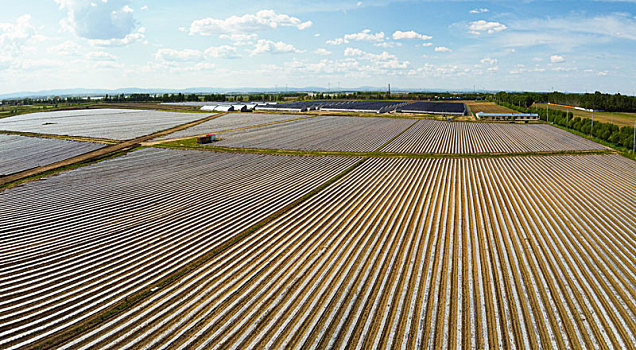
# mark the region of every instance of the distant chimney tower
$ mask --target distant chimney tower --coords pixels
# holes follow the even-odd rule
[[[391,91],[390,82],[388,85],[388,96],[392,95],[391,94]]]

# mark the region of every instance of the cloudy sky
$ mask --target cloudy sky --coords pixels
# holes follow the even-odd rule
[[[636,1],[411,1],[365,0],[360,1],[308,0],[287,1],[201,0],[176,1],[154,0],[6,0],[0,12],[0,93],[67,88],[118,88],[127,87],[156,88],[217,87],[339,87],[385,86],[388,82],[397,88],[517,90],[602,91],[636,95]]]

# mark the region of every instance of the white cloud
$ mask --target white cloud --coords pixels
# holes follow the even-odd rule
[[[315,54],[323,56],[327,56],[332,54],[332,52],[323,48],[319,48],[314,51]]]
[[[235,45],[244,45],[253,44],[254,40],[258,38],[257,34],[232,33],[230,34],[225,34],[219,35],[219,38],[224,39],[228,39],[234,42]]]
[[[569,39],[564,33],[577,33],[583,35],[593,35],[621,39],[636,40],[636,19],[623,14],[613,14],[586,18],[581,16],[575,17],[568,17],[524,20],[514,24],[514,29],[530,31],[536,31],[543,30],[554,33],[555,32]]]
[[[402,43],[398,42],[386,41],[384,42],[374,43],[373,45],[378,47],[389,48],[397,47],[402,46]]]
[[[142,27],[137,30],[137,32],[131,33],[120,39],[115,38],[109,39],[94,39],[87,41],[92,45],[96,46],[109,47],[126,46],[138,42],[144,42],[145,36],[145,29],[146,28]]]
[[[533,68],[518,67],[518,69],[513,70],[509,71],[510,74],[514,74],[531,73],[541,73],[545,72],[545,68],[539,67],[538,66]]]
[[[62,22],[63,27],[70,29],[81,37],[92,40],[99,40],[124,39],[136,29],[137,23],[133,16],[133,10],[129,5],[131,0],[109,0],[105,1],[79,0],[55,0],[59,5],[60,9],[66,10],[67,16]]]
[[[221,34],[242,33],[246,34],[271,29],[276,29],[280,27],[294,27],[300,30],[308,28],[312,25],[311,21],[303,22],[298,18],[276,13],[272,10],[262,10],[254,14],[246,14],[242,16],[232,16],[225,19],[205,18],[193,21],[189,31],[190,35],[198,34],[203,35]]]
[[[204,53],[206,57],[213,58],[225,58],[229,59],[236,58],[240,57],[236,48],[231,46],[225,45],[215,47],[210,47],[206,49]]]
[[[38,69],[55,68],[59,67],[64,63],[57,60],[46,58],[39,58],[35,59],[27,58],[29,59],[24,59],[17,62],[17,68],[25,70],[33,70]]]
[[[422,46],[424,47],[428,47],[433,45],[432,43],[428,42],[427,43],[423,43]]]
[[[411,30],[407,32],[403,32],[398,30],[394,32],[392,36],[394,40],[411,39],[428,40],[432,39],[432,36],[421,34]]]
[[[16,19],[15,23],[0,23],[0,51],[5,53],[16,54],[20,52],[29,39],[33,38],[35,34],[35,29],[31,23],[31,15],[24,15]]]
[[[480,33],[486,32],[489,34],[493,34],[507,29],[507,26],[501,23],[497,22],[488,22],[484,20],[475,21],[471,22],[468,28],[470,33],[477,35],[482,34]]]
[[[303,51],[296,49],[292,44],[285,43],[281,41],[276,42],[268,40],[261,39],[256,43],[255,47],[251,52],[252,56],[265,53],[271,53],[275,54],[284,53],[299,53]]]
[[[113,60],[103,60],[101,61],[96,61],[93,65],[93,67],[104,69],[120,69],[124,67],[124,65]]]
[[[435,47],[434,51],[437,52],[451,52],[452,50],[447,47],[441,46],[437,47]]]
[[[383,32],[376,33],[372,35],[370,29],[366,29],[361,32],[357,33],[347,34],[344,37],[345,42],[347,42],[347,40],[362,41],[383,41],[385,36]]]
[[[86,54],[86,57],[91,60],[96,61],[115,61],[117,57],[110,53],[103,51],[94,51]]]
[[[361,41],[380,42],[385,40],[385,34],[382,32],[372,34],[370,29],[366,29],[358,33],[345,34],[344,37],[326,41],[327,44],[334,45],[340,45],[344,43],[348,43],[351,41]]]
[[[82,46],[73,41],[68,40],[58,45],[53,46],[50,50],[54,53],[65,56],[77,56],[82,54],[83,50]]]
[[[160,49],[155,53],[155,57],[157,61],[166,62],[189,62],[200,61],[203,57],[201,52],[199,50],[187,49],[182,50],[168,49]]]
[[[493,65],[495,65],[499,62],[497,61],[499,60],[488,57],[486,57],[480,60],[480,62],[484,64]]]
[[[516,47],[549,46],[553,49],[563,52],[572,50],[577,47],[586,47],[597,44],[605,44],[617,40],[636,40],[636,19],[620,14],[614,14],[605,16],[589,17],[573,16],[556,18],[538,19],[528,19],[510,23],[510,30],[502,34],[494,44],[498,46]]]
[[[478,9],[474,9],[469,12],[472,14],[477,14],[489,12],[490,11],[486,8],[476,8]]]
[[[140,10],[148,10],[148,6],[146,5],[145,5],[141,7]]]
[[[152,73],[159,72],[162,74],[170,73],[203,72],[213,70],[216,66],[212,63],[203,61],[201,62],[189,62],[167,61],[159,61],[157,62],[150,62],[141,68],[141,71],[148,73]]]
[[[550,61],[553,63],[561,63],[565,61],[564,57],[557,55],[553,55],[550,57]]]
[[[385,51],[380,54],[375,54],[363,51],[357,48],[351,48],[349,47],[345,49],[344,54],[345,57],[359,57],[366,60],[370,60],[382,68],[401,69],[407,68],[410,64],[410,61],[400,61],[396,56],[389,53]]]

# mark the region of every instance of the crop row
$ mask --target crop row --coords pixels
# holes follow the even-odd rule
[[[591,155],[478,159],[370,159],[331,186],[227,250],[193,272],[129,310],[65,344],[62,348],[129,348],[133,347],[214,349],[261,348],[453,348],[464,347],[497,348],[633,348],[636,343],[636,216],[636,164],[617,155]]]
[[[180,113],[156,111],[123,109],[86,109],[77,110],[46,112],[27,114],[4,118],[0,120],[0,130],[17,131],[59,135],[80,136],[120,140],[131,139],[189,122],[202,119],[208,115],[197,113]]]
[[[385,152],[408,153],[432,153],[455,154],[482,153],[518,153],[556,151],[600,150],[605,147],[570,133],[548,125],[530,124],[532,125],[488,123],[452,123],[428,120],[421,120],[381,150]]]
[[[0,134],[0,175],[6,175],[40,166],[46,165],[98,149],[105,146],[97,143],[72,141],[57,139],[52,139],[38,138],[14,135],[8,135]]]
[[[160,140],[193,136],[209,133],[254,126],[262,124],[277,122],[303,117],[302,115],[258,113],[230,113],[177,132],[158,138]]]
[[[366,117],[349,117],[317,116],[315,117],[251,129],[225,133],[222,136],[223,140],[212,145],[245,148],[254,148],[304,150],[335,151],[350,151],[367,152],[374,151],[386,143],[413,124],[414,120]]]
[[[302,157],[219,154],[210,152],[146,149],[36,182],[9,189],[0,193],[0,325],[0,348],[30,346],[58,332],[67,330],[121,302],[131,295],[149,289],[164,277],[169,276],[251,226],[309,192],[356,162],[355,158]]]

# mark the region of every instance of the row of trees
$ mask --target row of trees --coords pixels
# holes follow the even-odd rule
[[[53,105],[65,103],[73,104],[80,103],[86,103],[91,101],[89,97],[64,97],[54,96],[56,97],[44,98],[33,98],[11,99],[2,100],[2,105],[14,106],[35,105]]]
[[[591,109],[618,112],[636,112],[636,97],[617,94],[604,94],[598,91],[593,94],[588,93],[584,94],[560,93],[562,92],[540,93],[533,92],[513,93],[501,92],[497,93],[492,97],[495,101],[508,103],[517,106],[529,108],[534,103],[543,103],[547,102]]]
[[[176,94],[164,94],[160,95],[146,94],[132,94],[127,96],[123,94],[114,96],[105,95],[104,100],[106,102],[197,102],[202,101],[209,102],[213,101],[224,102],[238,102],[261,101],[282,101],[289,98],[296,98],[301,97],[305,94],[253,94],[237,95],[215,94],[188,94],[178,93]]]
[[[489,96],[489,94],[479,93],[465,93],[465,94],[432,92],[432,93],[419,92],[405,93],[394,93],[390,94],[387,92],[339,92],[335,93],[318,93],[306,96],[305,99],[334,100],[352,99],[359,100],[482,100]]]
[[[112,95],[106,95],[101,99],[86,97],[64,97],[34,98],[12,99],[3,100],[1,104],[12,106],[34,105],[38,104],[43,105],[53,105],[63,103],[83,103],[99,101],[116,103],[127,102],[182,102],[217,101],[221,102],[225,101],[236,102],[261,101],[282,101],[290,99],[301,99],[307,94],[255,94],[237,95],[215,94],[185,94],[181,93],[169,94],[155,94],[136,93],[128,95],[124,94]]]
[[[508,108],[524,113],[535,113],[539,114],[540,118],[555,124],[581,132],[585,134],[592,135],[600,139],[631,150],[634,146],[634,127],[626,126],[620,127],[614,124],[595,121],[587,118],[573,117],[573,113],[550,109],[548,118],[548,111],[544,108],[538,108],[534,107],[526,108],[504,102],[500,102],[499,104]]]

